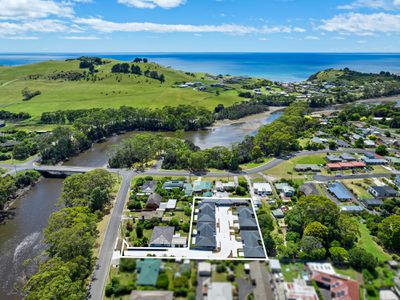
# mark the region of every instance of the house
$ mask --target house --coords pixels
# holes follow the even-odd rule
[[[148,198],[145,207],[148,210],[155,210],[159,208],[162,200],[162,198],[159,194],[153,193]]]
[[[173,292],[169,291],[149,291],[133,290],[130,295],[130,300],[173,300]]]
[[[317,188],[315,184],[310,182],[309,183],[305,183],[299,188],[300,192],[304,194],[306,196],[315,195],[319,196],[320,194],[320,193]]]
[[[253,187],[254,193],[260,196],[272,195],[272,189],[271,184],[263,182],[265,183],[253,183]]]
[[[315,172],[319,172],[321,168],[316,164],[298,164],[295,166],[295,170],[298,172],[305,172],[310,171]]]
[[[245,258],[265,258],[265,255],[260,235],[258,230],[241,230],[240,233],[243,245],[243,250]]]
[[[367,165],[383,165],[387,164],[387,160],[382,158],[372,158],[365,156],[361,158]]]
[[[238,207],[237,210],[238,214],[239,224],[240,230],[258,230],[258,227],[253,210],[251,208],[247,207]]]
[[[175,228],[170,226],[155,226],[151,237],[150,240],[150,247],[171,247],[172,245],[172,241],[175,230]]]
[[[321,145],[330,142],[327,139],[316,137],[312,138],[311,141],[312,143]]]
[[[208,285],[208,287],[207,300],[232,300],[233,298],[233,290],[232,292],[233,287],[231,283],[229,282],[213,282]]]
[[[284,285],[285,298],[289,300],[318,300],[319,298],[317,293],[314,287],[309,285],[307,285],[306,281],[303,279],[297,278],[296,280],[295,278],[293,283],[289,282],[285,282]]]
[[[285,183],[279,183],[275,185],[276,188],[278,192],[282,194],[286,197],[292,197],[295,193],[295,189],[287,183],[283,182]]]
[[[400,158],[398,157],[389,157],[389,156],[385,158],[393,165],[400,165]]]
[[[374,141],[367,139],[368,140],[364,140],[364,146],[368,148],[372,148],[376,147],[376,143]]]
[[[162,188],[166,190],[181,189],[183,189],[185,183],[183,182],[185,181],[167,181],[163,184]]]
[[[314,271],[312,273],[312,278],[317,284],[320,288],[329,291],[332,296],[332,298],[344,300],[349,300],[360,299],[359,286],[358,282],[343,276],[335,274],[329,274],[324,272]]]
[[[333,194],[338,200],[343,201],[351,200],[354,198],[350,191],[341,183],[339,182],[334,182],[332,183],[328,183],[327,187],[328,187],[329,192]]]
[[[340,155],[341,159],[345,161],[356,161],[356,158],[352,155],[348,153],[344,153]]]
[[[186,197],[188,197],[192,196],[193,192],[193,188],[191,184],[189,183],[184,183],[183,187],[184,191]]]
[[[362,162],[342,162],[338,163],[331,163],[327,164],[327,168],[332,171],[344,170],[351,169],[359,169],[364,168],[367,166],[366,163]]]
[[[212,271],[211,264],[207,262],[200,262],[198,265],[198,275],[204,277],[212,276],[211,275]]]
[[[342,162],[342,158],[336,155],[327,155],[326,158],[327,161],[333,163]]]
[[[282,210],[283,209],[277,209],[272,211],[272,215],[277,219],[279,219],[284,218],[284,214]]]
[[[281,273],[282,270],[281,265],[278,259],[270,259],[269,262],[270,268],[272,273]]]
[[[364,209],[360,206],[352,205],[348,205],[350,206],[340,206],[340,211],[344,213],[354,214],[361,213],[363,210]]]
[[[375,207],[379,207],[379,206],[383,205],[383,201],[380,199],[361,199],[361,201],[366,207],[370,209]]]
[[[155,259],[145,259],[137,262],[136,267],[138,274],[138,278],[136,284],[136,285],[141,286],[156,286],[158,277],[161,267],[161,260]]]
[[[155,192],[157,185],[157,181],[147,181],[142,185],[141,190],[142,193],[151,194]]]
[[[166,206],[165,210],[167,211],[171,210],[175,210],[177,204],[177,200],[175,199],[169,199],[166,205]]]
[[[336,142],[337,147],[340,148],[349,148],[352,146],[349,143],[341,139],[337,139]]]
[[[205,181],[204,181],[197,180],[193,182],[193,193],[197,194],[201,194],[204,193],[209,192],[212,190],[212,186],[211,182]]]
[[[201,203],[198,210],[197,219],[196,229],[195,248],[202,250],[214,250],[216,247],[216,232],[215,209],[215,203],[210,202],[208,203]]]
[[[385,198],[392,197],[396,197],[398,196],[398,192],[396,190],[389,186],[383,185],[385,186],[371,186],[368,188],[368,192],[372,195],[378,198]]]

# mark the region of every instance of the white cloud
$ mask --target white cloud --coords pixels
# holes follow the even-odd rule
[[[310,40],[318,40],[321,39],[317,36],[306,36],[305,39]]]
[[[376,33],[400,33],[400,15],[396,14],[379,13],[371,14],[349,13],[345,14],[341,14],[327,20],[322,20],[322,25],[319,26],[319,29],[330,32],[337,32],[343,34],[352,34],[364,36],[367,35],[372,35]]]
[[[350,10],[362,8],[375,9],[393,10],[400,6],[400,0],[358,0],[346,5],[342,5],[338,6],[338,9]]]
[[[71,17],[74,12],[70,3],[64,2],[60,3],[50,0],[0,0],[0,20],[18,20],[31,19],[44,18],[52,15],[62,17]]]
[[[40,37],[32,36],[13,36],[9,37],[4,37],[11,40],[38,40],[39,38]]]
[[[17,23],[9,22],[0,22],[0,36],[5,37],[11,37],[20,35],[28,32],[45,33],[50,33],[71,31],[63,22],[56,20],[52,20],[37,20],[26,22]]]
[[[124,4],[130,6],[140,8],[148,8],[152,9],[158,7],[160,7],[166,9],[174,8],[184,4],[187,0],[118,0],[118,3]]]
[[[98,18],[90,18],[86,19],[82,18],[76,18],[75,22],[82,25],[86,25],[97,31],[106,33],[119,32],[145,32],[168,33],[173,33],[177,32],[186,33],[215,33],[238,34],[265,33],[265,34],[274,33],[281,33],[304,32],[304,28],[286,26],[264,27],[259,28],[248,26],[231,24],[215,25],[201,25],[179,24],[164,24],[145,22],[134,22],[120,23],[108,21]]]
[[[95,36],[65,36],[60,38],[63,38],[61,39],[70,40],[99,40],[99,38]]]

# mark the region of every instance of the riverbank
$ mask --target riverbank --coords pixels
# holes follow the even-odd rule
[[[286,107],[278,106],[271,106],[268,111],[267,111],[257,114],[250,115],[236,120],[231,120],[227,119],[221,120],[217,120],[209,129],[213,130],[218,128],[218,127],[230,125],[240,125],[244,123],[250,123],[252,126],[251,130],[258,129],[253,127],[262,120],[266,119],[267,118],[273,114],[277,112],[284,111]]]

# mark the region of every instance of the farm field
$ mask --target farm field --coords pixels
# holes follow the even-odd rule
[[[39,117],[42,112],[72,109],[101,108],[118,108],[123,105],[127,106],[157,108],[168,106],[176,106],[180,104],[185,104],[204,107],[212,110],[219,104],[230,105],[241,100],[235,90],[220,91],[218,96],[212,92],[201,92],[188,87],[184,89],[172,86],[177,82],[200,81],[207,83],[216,82],[202,74],[189,75],[182,71],[178,71],[152,63],[138,63],[142,70],[148,69],[164,74],[166,80],[163,84],[157,80],[146,77],[142,75],[111,73],[111,67],[119,61],[113,61],[97,67],[98,72],[94,74],[96,81],[88,80],[71,81],[47,79],[50,76],[62,72],[83,72],[84,70],[79,68],[79,60],[70,61],[51,61],[16,67],[0,67],[0,109],[16,112],[28,112],[34,117]],[[28,101],[23,101],[21,91],[26,88],[33,91],[39,90],[41,94]],[[40,75],[39,79],[29,79],[29,75],[33,76]]]

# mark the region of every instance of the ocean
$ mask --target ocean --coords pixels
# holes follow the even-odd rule
[[[400,74],[400,53],[285,53],[117,53],[22,53],[20,54],[0,54],[0,65],[11,66],[21,65],[50,60],[60,60],[77,57],[83,55],[90,55],[127,61],[131,61],[136,57],[146,57],[152,61],[181,70],[193,72],[206,72],[211,74],[238,75],[264,78],[276,81],[300,81],[305,80],[311,75],[318,71],[330,68],[343,68],[347,67],[354,70],[365,72],[374,72],[387,71]]]

